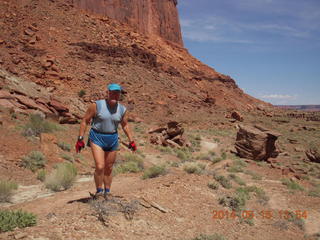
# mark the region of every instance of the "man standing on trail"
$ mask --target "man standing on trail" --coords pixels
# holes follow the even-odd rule
[[[89,106],[81,122],[78,140],[76,144],[76,152],[80,152],[85,145],[83,141],[87,126],[91,121],[91,128],[89,134],[88,144],[91,148],[95,164],[95,170],[94,177],[96,188],[95,198],[102,196],[107,197],[110,190],[112,179],[112,168],[116,158],[116,154],[119,146],[118,141],[118,124],[121,123],[122,128],[129,140],[129,147],[132,151],[136,151],[136,145],[133,139],[128,123],[126,111],[126,107],[119,103],[119,100],[122,89],[120,85],[113,83],[107,86],[108,91],[108,95],[107,99],[99,100]]]

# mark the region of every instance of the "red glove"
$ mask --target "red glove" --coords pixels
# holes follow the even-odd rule
[[[136,145],[134,141],[131,141],[129,144],[129,150],[130,148],[133,152],[137,150],[137,149]]]
[[[78,153],[80,153],[80,152],[85,146],[85,144],[83,140],[78,140],[75,146],[77,154]]]

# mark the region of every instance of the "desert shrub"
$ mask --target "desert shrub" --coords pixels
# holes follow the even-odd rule
[[[208,153],[204,153],[198,156],[197,159],[206,160],[211,161],[213,164],[221,161],[222,160],[224,159],[221,157],[217,157],[215,152],[213,151],[209,151]]]
[[[242,185],[246,185],[246,184],[243,179],[242,179],[238,176],[234,174],[229,174],[230,179],[231,179],[237,183],[237,184]]]
[[[166,153],[169,154],[173,154],[174,151],[173,151],[171,147],[169,147],[159,146],[158,148],[160,152]]]
[[[292,212],[289,212],[289,218],[287,220],[292,223],[298,227],[303,231],[305,230],[305,222],[302,218],[298,218],[296,214]]]
[[[62,142],[58,142],[58,144],[57,144],[62,150],[70,152],[71,148],[71,145],[68,143]]]
[[[198,135],[189,135],[188,137],[191,143],[191,151],[194,152],[200,151],[201,143],[201,136],[197,134]]]
[[[205,165],[197,163],[191,162],[192,163],[188,163],[184,164],[183,170],[186,172],[190,174],[194,173],[195,174],[201,174],[203,171],[205,167]]]
[[[176,154],[176,156],[184,162],[186,161],[190,161],[192,160],[192,156],[190,151],[186,148],[183,148],[179,149],[174,149],[174,151]]]
[[[256,186],[247,186],[243,187],[237,188],[236,193],[238,194],[242,194],[246,199],[250,199],[250,193],[254,193],[259,203],[263,204],[264,205],[269,201],[269,197],[266,194],[264,190]]]
[[[225,240],[227,239],[223,236],[219,234],[214,233],[216,234],[210,235],[200,234],[200,235],[192,239],[193,240]]]
[[[219,184],[215,182],[210,181],[207,185],[210,189],[217,190],[219,188]]]
[[[228,168],[228,171],[231,172],[235,173],[236,172],[243,172],[243,169],[246,165],[247,164],[243,161],[239,159],[236,159],[232,165],[232,166]]]
[[[145,170],[143,175],[142,177],[143,179],[152,178],[159,177],[157,176],[164,175],[166,172],[166,166],[164,165],[156,165],[154,166],[153,166]]]
[[[227,156],[226,152],[222,152],[221,155],[221,159],[224,160],[228,157]]]
[[[40,169],[37,174],[37,179],[43,182],[45,180],[46,174],[46,170],[44,169]]]
[[[38,136],[42,133],[47,133],[52,132],[56,130],[60,130],[62,128],[57,124],[53,123],[43,119],[40,115],[36,114],[33,114],[29,116],[29,120],[23,127],[23,133],[21,133],[25,136]]]
[[[78,93],[79,98],[80,97],[83,97],[86,93],[87,92],[83,89],[81,89]]]
[[[58,191],[65,190],[71,187],[72,186],[77,175],[77,169],[72,163],[66,162],[64,163],[57,164],[56,168],[52,171],[50,175],[47,176],[45,180],[45,187],[54,191]]]
[[[197,155],[197,159],[201,160],[205,160],[212,161],[214,157],[216,154],[214,151],[210,151],[207,153],[201,153],[198,157]]]
[[[310,189],[308,195],[314,197],[320,197],[320,185],[318,185],[316,184],[314,188],[311,190]]]
[[[62,158],[70,162],[73,162],[74,160],[75,159],[71,156],[65,153],[62,153],[61,156]]]
[[[229,179],[228,179],[224,176],[220,175],[222,176],[215,175],[214,178],[216,181],[220,183],[220,185],[227,189],[233,188],[232,187],[232,185]]]
[[[36,222],[36,217],[34,214],[22,211],[23,210],[17,210],[13,211],[11,210],[0,210],[0,232],[5,232],[14,230],[16,227],[23,228],[36,225],[37,221]]]
[[[141,172],[144,168],[143,159],[139,156],[137,154],[127,153],[125,154],[124,155],[124,160],[126,160],[122,163],[118,164],[117,163],[113,170],[113,174],[125,173],[130,172],[134,173]]]
[[[171,162],[170,165],[172,167],[179,167],[180,163],[179,165],[179,162],[173,161],[175,162]]]
[[[0,180],[0,202],[6,202],[10,201],[10,199],[13,193],[13,191],[17,189],[18,187],[18,186],[15,182],[4,180]]]
[[[225,196],[221,198],[219,198],[218,202],[223,206],[228,207],[235,211],[239,211],[244,208],[244,207],[246,204],[246,200],[247,200],[245,196],[241,194],[236,194],[233,196]]]
[[[28,154],[28,155],[23,157],[22,160],[22,166],[29,169],[34,172],[35,171],[40,168],[43,168],[45,165],[46,161],[45,157],[42,152],[38,151],[33,151]]]
[[[262,176],[261,176],[258,174],[249,170],[245,170],[247,171],[244,171],[244,173],[251,176],[253,180],[262,180]]]
[[[304,189],[301,185],[294,181],[290,179],[283,179],[281,180],[283,185],[286,185],[288,189],[293,190],[304,191]]]

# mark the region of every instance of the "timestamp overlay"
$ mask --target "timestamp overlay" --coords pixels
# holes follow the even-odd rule
[[[243,210],[239,211],[225,210],[213,210],[212,213],[212,217],[215,221],[217,219],[221,220],[224,219],[228,220],[241,219],[257,219],[255,218],[264,219],[268,219],[272,220],[285,219],[285,220],[292,219],[304,219],[304,220],[308,219],[308,211],[306,210],[301,209],[293,210],[285,210],[287,209],[279,210],[270,210],[267,209],[263,210]]]

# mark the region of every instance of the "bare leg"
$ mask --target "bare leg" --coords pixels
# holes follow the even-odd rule
[[[95,170],[94,177],[96,188],[102,188],[103,183],[104,179],[104,170],[105,166],[104,153],[103,149],[99,146],[95,144],[91,141],[90,144],[91,148],[95,163]]]
[[[106,188],[110,189],[112,181],[112,168],[116,158],[117,151],[113,151],[109,152],[105,152],[105,161],[104,176],[103,180],[105,187]]]

